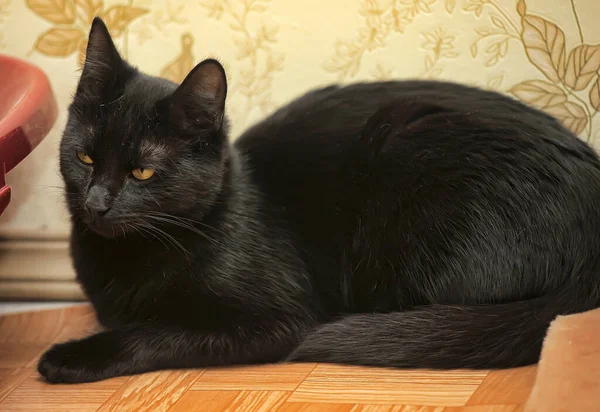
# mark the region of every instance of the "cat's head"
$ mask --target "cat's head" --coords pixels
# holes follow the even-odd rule
[[[227,170],[228,145],[224,112],[227,89],[224,68],[216,60],[206,60],[196,66],[180,85],[142,73],[121,58],[104,23],[96,17],[91,28],[84,67],[69,112],[68,120],[60,147],[60,170],[66,185],[67,203],[74,222],[88,226],[94,232],[106,237],[119,236],[130,231],[144,230],[142,226],[156,225],[175,219],[199,219],[214,205],[223,185]]]

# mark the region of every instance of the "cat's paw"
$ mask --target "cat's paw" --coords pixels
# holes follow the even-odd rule
[[[55,345],[42,355],[38,363],[38,371],[49,383],[80,383],[96,381],[107,378],[107,368],[101,366],[103,363],[103,348],[99,348],[92,342],[88,340],[82,340],[78,341],[71,341],[64,343]]]

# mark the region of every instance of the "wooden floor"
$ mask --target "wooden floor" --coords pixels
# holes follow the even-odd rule
[[[118,378],[90,384],[76,385],[50,385],[41,380],[35,369],[36,362],[43,351],[53,343],[84,336],[97,329],[91,309],[85,305],[71,308],[10,315],[0,317],[0,411],[52,412],[85,411],[161,411],[178,412],[201,411],[270,411],[287,412],[295,411],[412,412],[478,412],[482,411],[511,412],[519,410],[529,394],[535,378],[535,368],[531,367],[505,371],[443,372],[385,370],[317,364],[297,364],[225,369],[215,369],[152,373],[138,376]]]

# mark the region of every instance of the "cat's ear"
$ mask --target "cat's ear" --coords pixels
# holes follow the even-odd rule
[[[110,88],[114,85],[120,74],[124,72],[128,65],[121,57],[104,22],[98,16],[93,20],[89,36],[84,66],[78,88],[78,92],[86,94],[98,98],[102,95],[102,91]]]
[[[227,82],[225,70],[217,60],[209,59],[203,61],[193,68],[170,98],[170,110],[171,120],[191,132],[206,131],[217,131],[223,126],[227,88]]]

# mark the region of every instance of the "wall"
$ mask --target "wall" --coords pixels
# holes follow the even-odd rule
[[[0,235],[8,238],[53,239],[64,242],[69,226],[61,195],[61,183],[57,170],[57,147],[65,120],[65,112],[76,83],[91,19],[97,14],[103,17],[124,56],[145,71],[180,81],[197,62],[208,56],[216,57],[225,63],[230,78],[229,111],[233,126],[233,137],[278,106],[308,89],[333,82],[401,78],[449,79],[505,92],[548,111],[585,140],[595,145],[600,135],[600,82],[598,75],[600,64],[600,3],[596,0],[242,0],[159,1],[141,0],[0,0],[0,52],[24,58],[42,67],[49,76],[62,109],[57,125],[43,144],[8,177],[15,190],[13,201],[0,220]],[[23,248],[35,250],[35,245],[27,244]]]

